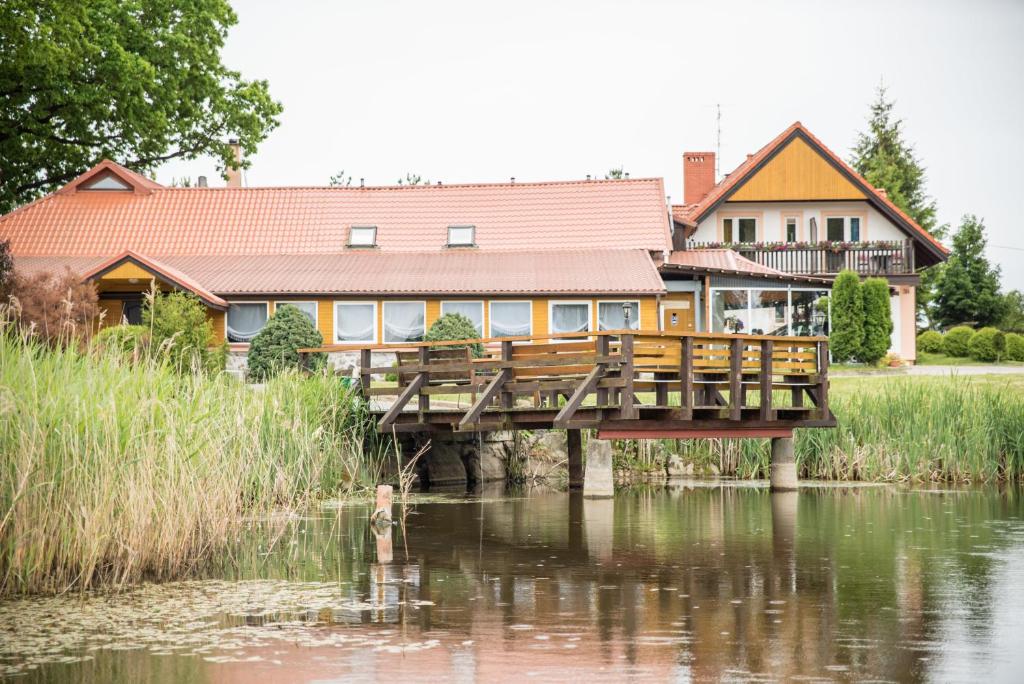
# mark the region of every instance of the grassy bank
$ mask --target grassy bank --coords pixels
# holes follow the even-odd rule
[[[154,360],[130,366],[116,355],[68,350],[55,352],[0,333],[0,594],[61,591],[71,587],[115,586],[149,577],[170,577],[186,572],[226,545],[245,518],[303,504],[309,498],[374,482],[380,457],[362,452],[366,420],[358,403],[340,400],[346,391],[335,378],[284,375],[257,392],[227,377],[181,376]]]
[[[836,429],[808,429],[796,431],[796,454],[802,478],[890,481],[913,480],[939,480],[955,482],[987,482],[1024,478],[1024,378],[995,376],[961,377],[836,378],[831,382],[830,405],[840,424]],[[663,444],[662,452],[679,453],[685,462],[693,462],[699,471],[718,470],[721,474],[749,478],[767,477],[770,459],[767,440],[695,441]]]

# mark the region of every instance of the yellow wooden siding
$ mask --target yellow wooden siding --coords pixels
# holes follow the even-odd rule
[[[153,279],[154,275],[150,272],[133,263],[127,262],[118,266],[100,277],[100,281],[109,280],[128,279],[133,278],[147,281]]]
[[[660,329],[660,324],[658,312],[658,303],[657,298],[652,297],[640,299],[640,324],[643,330],[656,330]]]
[[[441,314],[440,312],[441,300],[437,299],[427,299],[425,307],[425,329],[428,331],[435,321],[439,318]]]
[[[334,313],[333,300],[322,299],[317,301],[317,318],[318,328],[325,344],[330,344],[334,343],[334,324],[333,319]]]
[[[728,201],[779,201],[864,199],[865,195],[805,142],[799,138],[795,138],[767,164],[750,178],[730,197]]]
[[[549,300],[546,298],[534,298],[532,301],[532,335],[542,335],[550,332],[548,325],[548,304]]]
[[[103,316],[100,324],[102,328],[120,324],[122,322],[123,310],[123,304],[121,300],[99,299],[97,303]]]
[[[218,345],[222,344],[226,338],[226,332],[225,328],[226,320],[226,316],[224,311],[213,309],[207,309],[207,318],[212,323],[213,331],[214,343]]]

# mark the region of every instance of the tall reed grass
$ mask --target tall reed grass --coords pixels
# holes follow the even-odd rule
[[[363,447],[368,427],[365,410],[334,377],[285,374],[257,391],[225,376],[175,373],[166,363],[145,359],[130,365],[118,354],[77,348],[50,349],[0,329],[0,594],[60,591],[129,584],[144,578],[173,577],[189,571],[229,543],[245,519],[304,504],[312,497],[346,491],[375,481],[385,455]]]
[[[886,379],[866,378],[848,382],[835,380],[829,394],[830,407],[840,423],[836,429],[797,429],[795,443],[797,462],[802,477],[838,480],[872,480],[876,481],[935,480],[955,482],[989,482],[1024,478],[1024,392],[1018,380],[959,377]],[[714,465],[722,474],[748,478],[767,477],[770,461],[769,447],[766,440],[700,440],[668,446],[688,460],[704,466]]]

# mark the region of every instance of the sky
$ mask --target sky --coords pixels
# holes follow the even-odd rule
[[[340,170],[369,185],[392,184],[409,172],[444,183],[582,179],[621,166],[634,177],[663,177],[673,202],[682,200],[682,152],[716,149],[716,112],[721,111],[720,171],[727,172],[797,119],[842,157],[847,159],[881,82],[887,87],[906,134],[927,170],[927,190],[937,201],[939,222],[956,225],[966,212],[983,217],[989,236],[988,256],[1002,267],[1004,289],[1024,289],[1024,227],[1021,220],[1024,185],[1024,1],[783,2],[738,0],[731,2],[586,2],[308,1],[233,0],[239,21],[231,30],[222,55],[226,64],[249,78],[268,79],[272,95],[284,105],[280,126],[262,143],[245,177],[249,186],[324,185]],[[212,159],[171,162],[158,170],[158,181],[205,175],[219,185]]]

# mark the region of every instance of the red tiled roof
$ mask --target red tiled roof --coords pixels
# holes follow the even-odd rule
[[[798,132],[803,135],[826,155],[840,168],[852,178],[869,195],[869,199],[887,208],[897,215],[917,236],[946,256],[950,251],[891,201],[886,194],[873,186],[842,159],[828,148],[805,127],[798,121],[791,125],[766,145],[745,160],[717,184],[698,203],[690,205],[673,205],[672,210],[673,218],[683,223],[690,221],[695,223],[701,220],[724,196],[747,180],[751,172],[789,140],[792,135]]]
[[[658,294],[666,291],[657,270],[646,249],[617,250],[599,249],[510,251],[469,249],[454,249],[428,252],[388,252],[380,250],[352,250],[338,254],[282,255],[181,255],[161,258],[160,267],[187,274],[190,282],[219,296],[277,294],[552,294]],[[15,267],[21,271],[58,270],[66,266],[79,273],[97,272],[105,260],[89,257],[15,257]]]
[[[723,248],[721,249],[700,249],[672,251],[663,266],[670,270],[674,267],[698,273],[717,273],[731,275],[766,277],[790,281],[827,283],[827,279],[792,275],[757,263],[739,254],[733,250]]]
[[[352,188],[332,187],[258,188],[166,188],[110,162],[101,163],[63,189],[0,218],[0,237],[11,240],[14,256],[109,256],[130,250],[159,259],[177,255],[330,254],[344,251],[351,225],[376,225],[379,250],[419,252],[444,249],[449,224],[475,224],[475,239],[480,250],[602,248],[662,251],[672,247],[661,179],[647,179],[534,183]],[[103,170],[113,171],[136,187],[136,192],[76,191],[75,185]]]

